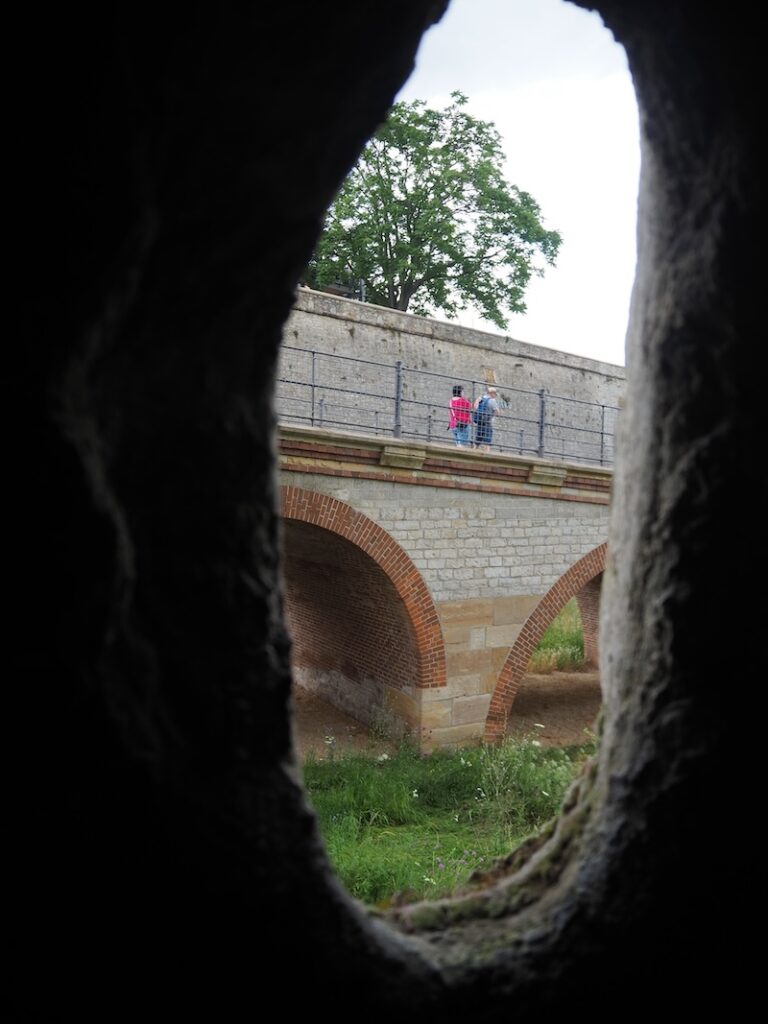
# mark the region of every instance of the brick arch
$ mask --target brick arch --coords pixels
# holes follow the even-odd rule
[[[414,632],[417,658],[416,686],[420,688],[440,687],[446,685],[446,672],[444,642],[437,612],[430,593],[418,570],[402,547],[381,527],[372,520],[343,501],[321,493],[284,485],[281,489],[281,513],[284,518],[307,523],[329,531],[345,539],[367,554],[384,572],[402,601]]]
[[[508,655],[494,690],[487,715],[484,736],[486,743],[499,743],[505,736],[509,714],[516,695],[533,653],[547,628],[569,600],[604,572],[607,545],[603,543],[580,559],[563,574],[544,596],[524,624]]]

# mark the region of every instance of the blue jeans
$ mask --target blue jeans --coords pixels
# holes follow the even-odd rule
[[[469,423],[457,423],[452,429],[453,435],[458,446],[469,446],[470,442],[470,427]]]

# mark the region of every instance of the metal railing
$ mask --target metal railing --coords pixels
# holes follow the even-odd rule
[[[472,403],[484,392],[485,382],[403,366],[402,360],[392,364],[291,347],[283,345],[276,397],[279,420],[436,443],[454,444],[448,429],[448,406],[453,384],[462,383],[465,395]],[[613,464],[617,407],[549,394],[544,388],[534,391],[520,389],[500,381],[495,383],[500,413],[493,419],[492,451],[609,466]]]

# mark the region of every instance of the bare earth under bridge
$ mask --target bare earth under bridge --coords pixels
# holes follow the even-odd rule
[[[601,696],[598,673],[593,671],[561,672],[526,676],[516,697],[507,735],[519,737],[534,734],[542,744],[550,746],[568,746],[581,744],[588,741],[601,704]],[[311,751],[320,759],[332,748],[337,753],[348,751],[367,751],[373,756],[393,750],[395,744],[385,739],[370,735],[366,727],[326,702],[297,687],[294,698],[294,728],[298,758],[303,761]]]

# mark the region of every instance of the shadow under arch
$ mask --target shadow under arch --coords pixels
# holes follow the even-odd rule
[[[506,659],[493,693],[488,711],[484,733],[484,741],[488,743],[500,743],[505,736],[510,711],[531,657],[548,626],[571,598],[578,595],[580,591],[605,570],[607,543],[603,543],[582,557],[563,574],[543,597],[524,624]]]
[[[414,684],[419,689],[446,686],[446,672],[444,642],[436,607],[419,571],[402,547],[378,524],[346,503],[328,495],[291,486],[282,486],[281,491],[281,515],[285,520],[306,523],[330,532],[346,540],[370,557],[380,568],[401,601],[413,633],[416,663]]]

